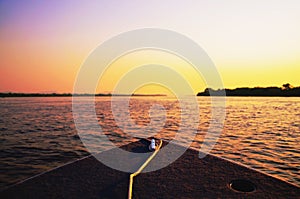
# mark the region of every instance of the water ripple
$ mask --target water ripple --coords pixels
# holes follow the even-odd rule
[[[89,154],[88,150],[83,145],[76,131],[72,114],[71,98],[57,98],[6,98],[0,99],[0,127],[1,161],[0,186],[3,187],[62,164]],[[300,157],[299,145],[300,139],[300,98],[228,97],[226,108],[227,115],[222,133],[212,153],[244,164],[300,186],[300,177],[299,173]],[[147,126],[150,122],[149,111],[152,104],[159,104],[165,107],[166,113],[166,121],[162,130],[154,136],[168,140],[172,140],[182,125],[191,128],[185,124],[181,124],[181,116],[180,105],[177,100],[170,98],[148,97],[133,97],[130,101],[130,116],[138,126]],[[117,126],[111,111],[111,102],[109,97],[96,98],[96,111],[98,122],[101,126],[103,131],[116,146],[128,143],[137,139],[128,135]],[[200,109],[200,124],[198,128],[198,132],[191,146],[199,149],[207,132],[211,119],[211,103],[209,97],[198,97]],[[107,144],[97,142],[97,132],[92,132],[87,128],[87,136],[94,141],[93,146],[95,150],[108,147]],[[127,128],[139,138],[139,128],[128,125]],[[183,134],[181,142],[186,143],[193,138]],[[85,98],[82,98],[82,111],[86,110]],[[186,111],[182,117],[193,118]],[[124,114],[120,112],[115,114]]]

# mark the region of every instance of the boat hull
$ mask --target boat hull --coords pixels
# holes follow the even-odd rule
[[[134,178],[133,191],[133,198],[298,198],[300,195],[300,188],[291,184],[244,166],[212,155],[207,155],[204,159],[199,159],[199,151],[192,149],[188,149],[180,158],[166,167],[159,170],[140,174]],[[129,173],[123,172],[107,167],[99,161],[92,155],[82,159],[52,170],[19,183],[4,190],[0,194],[0,198],[104,198],[126,198],[128,190]],[[124,146],[123,149],[134,152],[148,152],[149,140],[141,140]],[[144,159],[136,158],[124,163],[125,166],[132,165],[133,169],[138,167],[143,163]],[[159,152],[160,158],[168,158],[168,154],[164,154]],[[113,149],[107,152],[110,155],[114,153]],[[149,164],[156,164],[158,161],[154,161]],[[171,144],[164,141],[164,145]],[[174,145],[178,149],[182,146]]]

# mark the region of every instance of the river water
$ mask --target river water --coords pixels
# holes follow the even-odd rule
[[[1,145],[0,164],[0,189],[55,167],[60,166],[89,154],[89,150],[83,145],[75,127],[72,111],[72,97],[57,97],[31,98],[0,98],[0,141]],[[243,164],[276,177],[300,186],[300,98],[270,97],[226,97],[226,117],[221,134],[211,153]],[[121,117],[123,112],[118,113],[118,107],[112,115],[110,97],[97,97],[95,103],[97,120],[104,132],[115,145],[119,146],[137,140],[131,135],[139,137],[139,128],[149,124],[151,120],[149,110],[152,105],[158,104],[164,107],[165,113],[165,121],[162,129],[155,133],[155,137],[167,140],[172,140],[180,128],[182,115],[179,102],[175,98],[159,97],[131,97],[130,102],[130,116],[136,125],[128,127],[129,135],[119,128],[114,120],[114,116]],[[200,118],[198,127],[194,130],[198,133],[195,137],[183,136],[182,143],[192,140],[191,146],[197,149],[201,147],[211,121],[211,97],[197,97]],[[80,97],[83,109],[86,101],[86,97]],[[185,111],[185,117],[194,118],[194,116]],[[96,148],[99,143],[95,142],[95,146],[88,146]],[[118,98],[119,102],[123,100],[122,96]]]

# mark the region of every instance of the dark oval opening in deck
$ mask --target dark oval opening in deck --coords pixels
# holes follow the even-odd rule
[[[233,190],[235,191],[247,193],[252,192],[256,190],[256,187],[251,181],[242,179],[236,179],[238,180],[234,180],[230,182],[229,187]]]

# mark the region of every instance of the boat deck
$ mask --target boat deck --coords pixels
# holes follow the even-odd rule
[[[257,198],[300,198],[300,188],[291,184],[254,170],[208,154],[203,160],[198,158],[199,152],[189,148],[183,155],[170,165],[162,169],[152,172],[142,173],[134,178],[133,189],[133,198]],[[127,198],[129,177],[129,173],[127,173],[112,169],[99,162],[95,157],[90,156],[37,176],[17,184],[5,190],[0,193],[1,198],[76,198]],[[142,140],[123,146],[124,149],[135,152],[144,152],[148,151],[149,140]],[[136,158],[123,163],[129,165],[134,169],[138,168],[144,160]],[[160,158],[168,158],[168,154],[164,154],[159,151]],[[230,182],[234,182],[233,187],[242,191],[237,191],[230,188]],[[113,149],[105,153],[109,155],[114,153]],[[175,149],[182,146],[174,145]],[[164,141],[164,145],[170,144]],[[153,165],[156,157],[153,158]]]

